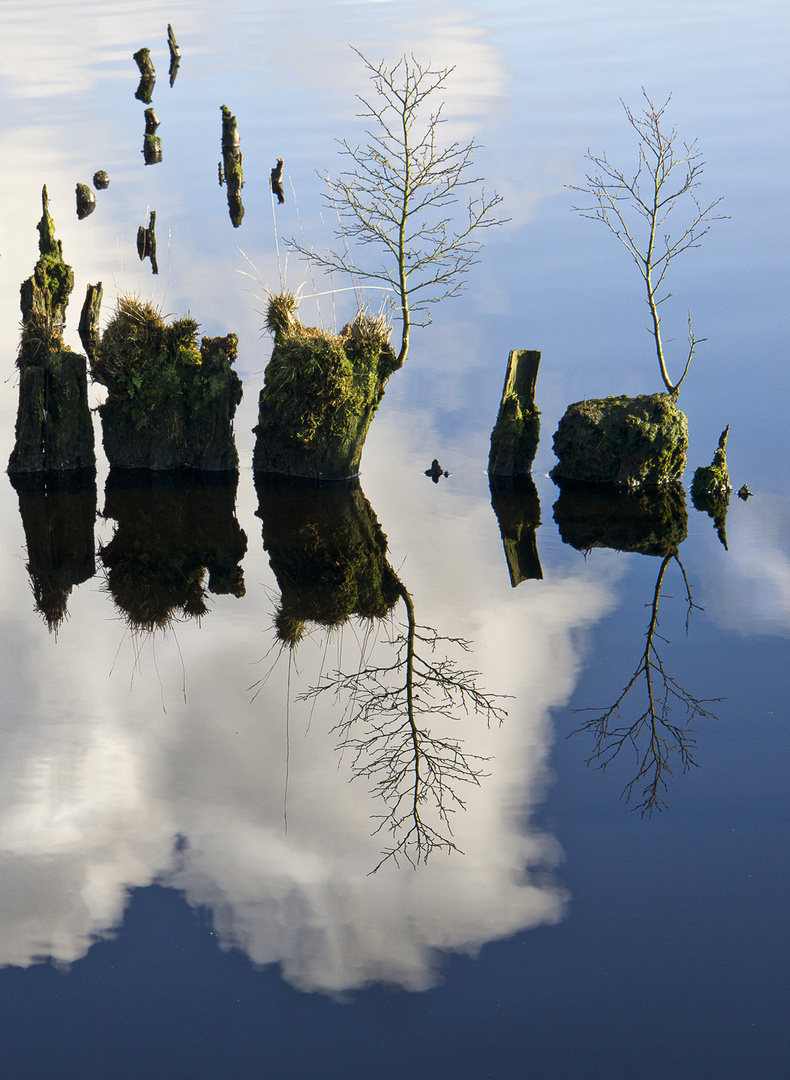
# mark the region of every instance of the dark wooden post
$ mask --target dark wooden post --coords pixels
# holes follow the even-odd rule
[[[540,430],[539,412],[534,403],[536,383],[541,355],[540,351],[526,350],[512,350],[509,355],[507,371],[497,420],[492,433],[488,469],[490,475],[507,476],[530,474],[539,440]]]

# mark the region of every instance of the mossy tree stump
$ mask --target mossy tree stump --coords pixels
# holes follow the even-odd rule
[[[32,276],[20,285],[22,331],[17,363],[19,374],[19,397],[15,445],[8,464],[9,474],[95,468],[94,433],[88,399],[86,358],[66,348],[63,339],[65,313],[74,282],[73,270],[64,262],[61,241],[56,240],[54,221],[50,215],[47,191],[45,186],[42,191],[43,214],[38,226],[40,255]]]
[[[555,481],[594,482],[629,488],[656,487],[679,481],[684,471],[688,446],[688,421],[669,394],[654,394],[634,397],[620,396],[586,400],[570,405],[560,421],[553,443],[558,462],[550,474]]]
[[[242,383],[232,366],[238,346],[235,334],[214,338],[203,337],[200,348],[197,343],[197,322],[188,316],[166,324],[156,309],[129,296],[120,300],[115,314],[99,340],[92,343],[91,376],[109,389],[106,401],[99,407],[105,452],[112,468],[166,470],[182,468],[211,471],[234,470],[239,466],[233,431],[235,411],[242,397]]]
[[[373,318],[362,312],[336,336],[302,325],[295,316],[296,301],[287,295],[270,299],[268,324],[276,339],[260,396],[253,465],[255,472],[325,480],[347,479],[358,474],[365,440],[390,375],[400,366],[389,341],[389,330],[383,318]]]

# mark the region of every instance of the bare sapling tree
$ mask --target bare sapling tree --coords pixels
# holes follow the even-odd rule
[[[687,358],[680,378],[674,383],[667,369],[659,308],[671,295],[664,286],[669,264],[684,251],[698,246],[713,222],[727,216],[713,213],[721,198],[705,205],[697,196],[704,165],[696,141],[679,143],[676,126],[666,130],[661,126],[672,95],[658,108],[643,89],[645,108],[638,116],[621,100],[628,120],[639,138],[638,162],[634,173],[625,173],[610,162],[606,155],[596,156],[589,149],[586,156],[595,169],[586,175],[587,186],[571,188],[589,196],[589,203],[572,207],[584,216],[603,222],[629,251],[644,281],[650,320],[647,328],[653,337],[662,378],[668,392],[676,397],[689,369],[699,339],[694,336],[690,311],[688,316],[689,342]],[[675,237],[669,231],[668,218],[678,205],[683,207],[685,217],[675,216],[680,223]]]
[[[365,146],[339,140],[343,155],[350,159],[350,167],[334,180],[326,176],[327,197],[338,215],[340,250],[320,253],[293,242],[293,247],[325,270],[348,274],[357,281],[379,281],[394,292],[401,319],[401,343],[397,364],[401,367],[408,353],[411,324],[426,325],[430,320],[430,306],[459,292],[482,247],[479,230],[504,223],[493,213],[503,199],[495,192],[488,197],[480,179],[469,172],[479,146],[474,140],[441,145],[442,103],[433,112],[430,105],[444,89],[454,68],[434,69],[404,55],[395,66],[371,62],[355,48],[370,74],[375,93],[368,98],[357,95],[365,110],[359,114],[370,123]],[[453,208],[463,200],[466,212],[455,222]]]

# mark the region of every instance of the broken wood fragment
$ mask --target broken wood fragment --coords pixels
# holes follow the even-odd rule
[[[155,233],[156,211],[151,211],[149,215],[149,224],[147,228],[143,226],[139,226],[137,236],[137,249],[140,260],[143,261],[146,257],[150,260],[153,274],[158,274],[158,267],[156,257],[156,237]]]

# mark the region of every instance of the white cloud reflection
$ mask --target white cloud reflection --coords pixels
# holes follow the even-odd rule
[[[244,950],[255,964],[278,963],[286,979],[298,988],[336,994],[379,981],[419,990],[435,983],[444,951],[474,952],[489,941],[562,918],[567,900],[561,883],[550,875],[562,857],[557,841],[529,822],[549,780],[550,709],[566,700],[578,674],[577,632],[595,622],[613,603],[609,584],[567,576],[510,590],[493,517],[472,500],[456,508],[466,519],[458,533],[431,523],[425,483],[412,491],[413,510],[393,543],[411,548],[402,575],[413,591],[419,621],[475,639],[472,659],[487,690],[518,695],[503,726],[489,729],[475,716],[446,724],[446,733],[462,739],[466,750],[490,759],[480,786],[467,792],[467,810],[453,817],[454,840],[465,854],[436,854],[417,871],[388,864],[370,877],[383,849],[370,815],[380,811],[361,779],[350,783],[350,761],[338,754],[330,728],[337,718],[322,705],[312,713],[295,696],[340,656],[351,667],[359,660],[351,627],[332,643],[328,657],[313,637],[300,646],[290,692],[289,752],[286,748],[287,662],[283,656],[261,695],[251,703],[248,689],[269,665],[260,659],[271,641],[269,594],[255,582],[272,583],[255,518],[244,524],[251,542],[245,568],[249,591],[245,599],[219,598],[201,627],[191,622],[157,643],[127,641],[95,579],[75,591],[56,645],[33,613],[23,567],[3,546],[2,578],[8,584],[7,609],[19,611],[16,630],[6,636],[2,674],[11,705],[0,728],[0,882],[0,963],[26,965],[46,956],[71,963],[120,924],[128,888],[157,881],[183,890],[190,905],[210,907],[219,944]],[[408,494],[394,491],[382,503]]]

